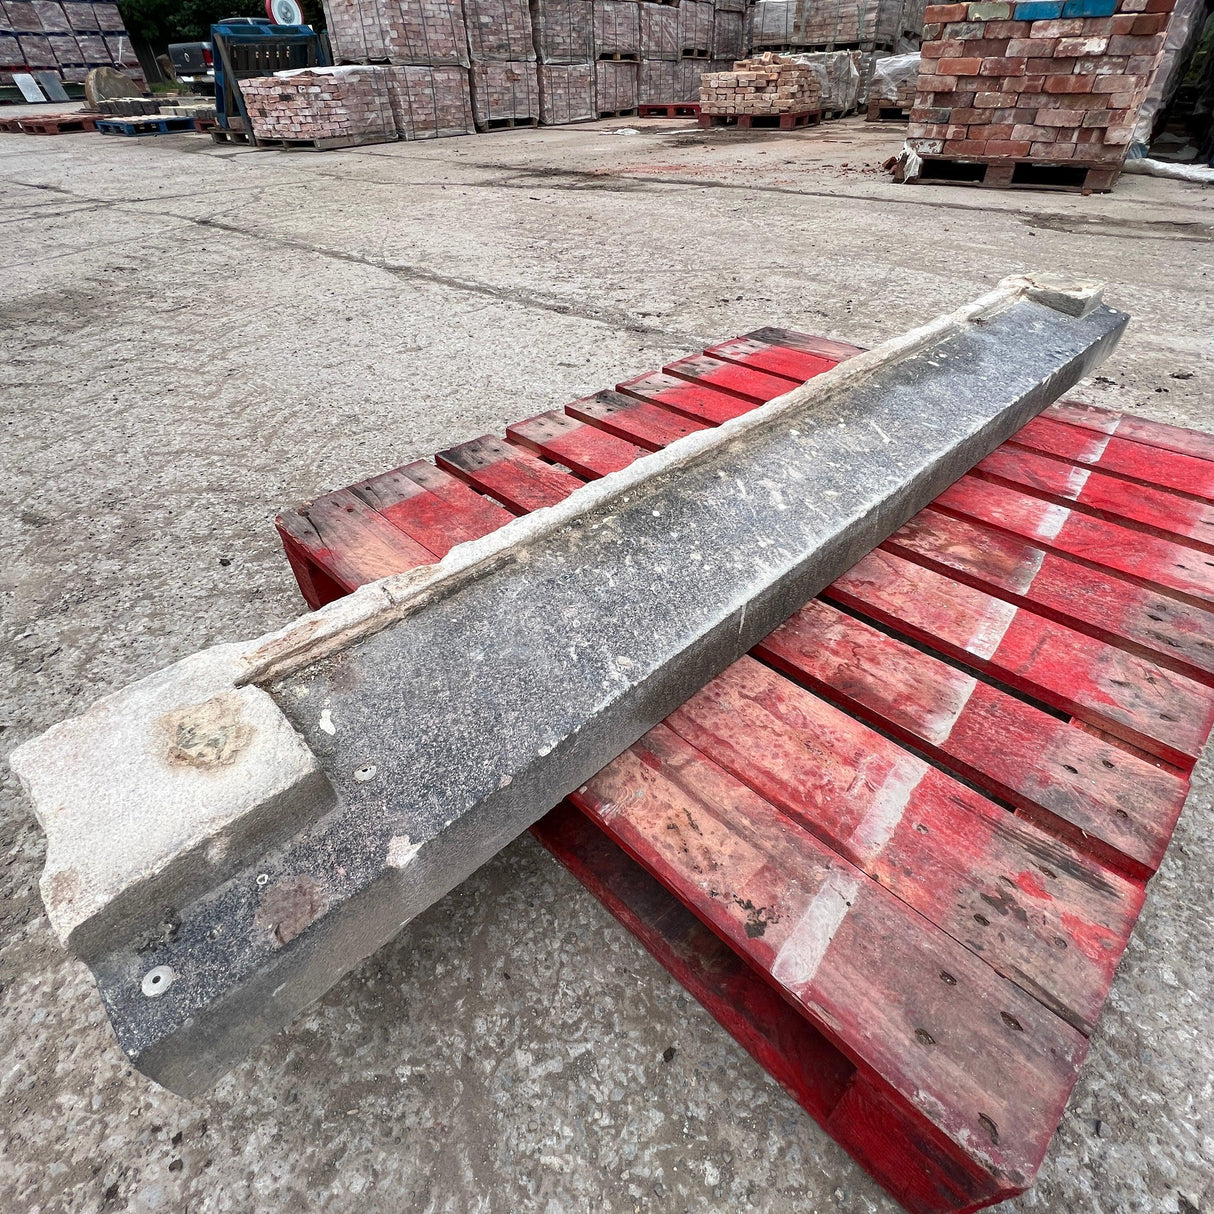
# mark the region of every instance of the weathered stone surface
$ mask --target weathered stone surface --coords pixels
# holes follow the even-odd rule
[[[143,95],[138,83],[123,72],[111,67],[102,66],[91,69],[84,80],[85,98],[90,108],[94,107],[98,101],[124,97],[139,97]]]
[[[231,682],[264,688],[307,744],[337,791],[336,807],[206,895],[175,907],[169,931],[130,939],[117,932],[92,964],[120,1041],[143,1070],[182,1092],[201,1088],[644,732],[1100,361],[1115,344],[1127,318],[1104,307],[1076,317],[1026,298],[1033,284],[1019,279],[964,310],[862,355],[747,416],[688,438],[485,538],[453,550],[441,564],[383,581],[222,659]],[[169,713],[171,748],[193,762],[221,762],[237,744],[206,725],[221,712],[184,712],[224,694],[217,677],[186,699],[141,701],[139,687],[111,698],[102,712],[139,719],[113,728],[114,735],[158,740],[147,770],[165,765],[166,734],[149,731]],[[42,738],[19,753],[17,767],[41,806],[61,806],[63,828],[87,810],[94,756],[86,742],[73,760]],[[164,783],[134,781],[117,830],[131,836],[172,806]],[[153,998],[144,993],[143,977],[159,965],[173,971],[172,985]],[[162,677],[181,686],[180,666]]]
[[[157,916],[212,887],[257,853],[313,820],[334,802],[334,793],[317,760],[265,690],[232,686],[242,668],[237,645],[209,649],[93,705],[83,716],[60,723],[13,754],[10,764],[28,789],[48,843],[41,890],[50,921],[63,942],[88,961],[120,936],[153,927]]]

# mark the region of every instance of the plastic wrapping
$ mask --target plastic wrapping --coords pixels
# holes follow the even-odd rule
[[[798,62],[809,66],[815,73],[821,89],[821,108],[824,113],[843,115],[852,112],[858,104],[862,80],[858,62],[861,56],[858,52],[845,51],[800,53],[788,56]]]
[[[539,118],[540,112],[537,66],[533,60],[506,61],[498,60],[474,60],[470,73],[473,116],[477,126],[483,129],[494,123],[525,121]]]
[[[1157,119],[1168,107],[1180,85],[1195,44],[1200,39],[1208,14],[1208,0],[1176,0],[1167,29],[1162,53],[1149,82],[1145,98],[1139,108],[1133,131],[1133,144],[1145,149],[1152,140]]]
[[[357,65],[325,68],[297,69],[271,76],[242,79],[238,82],[257,139],[307,142],[333,140],[380,142],[397,139],[397,130],[383,70],[373,67]]]
[[[874,63],[872,76],[868,91],[868,101],[886,101],[892,105],[897,104],[909,109],[913,104],[920,67],[921,57],[919,52],[877,58]]]

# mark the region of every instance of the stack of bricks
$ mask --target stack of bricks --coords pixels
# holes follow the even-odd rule
[[[471,58],[470,78],[473,109],[478,129],[538,121],[540,112],[538,79],[532,21],[527,0],[462,0]]]
[[[385,80],[391,110],[398,137],[403,140],[426,139],[474,133],[475,127],[467,74],[463,68],[454,66],[415,66],[371,67],[367,69]]]
[[[358,143],[385,142],[398,137],[383,70],[372,67],[348,67],[315,71],[305,70],[286,75],[243,79],[238,81],[256,137],[260,140],[317,143]]]
[[[540,111],[541,122],[546,125],[557,125],[589,120],[597,117],[595,71],[596,65],[592,62],[570,64],[556,64],[540,63],[539,69]]]
[[[596,113],[601,116],[615,116],[635,112],[638,102],[640,38],[640,20],[639,5],[633,0],[594,0],[594,30]]]
[[[83,0],[0,0],[0,84],[11,85],[13,72],[52,71],[65,83],[82,83],[91,67],[114,67],[129,74],[141,88],[145,82],[118,9],[114,3],[93,3]]]
[[[516,125],[540,118],[539,84],[536,63],[528,60],[506,61],[474,58],[470,72],[473,112],[477,128],[483,130],[499,125]]]
[[[469,65],[468,42],[462,0],[323,0],[329,36],[337,61],[346,63],[385,59],[393,64],[426,66],[445,65]]]
[[[700,96],[701,113],[711,115],[776,115],[820,112],[821,92],[818,78],[810,67],[771,53],[736,62],[732,71],[703,74]]]
[[[908,138],[908,147],[920,157],[988,164],[982,183],[989,185],[1013,185],[1018,163],[1088,169],[1081,188],[1097,190],[1110,189],[1124,162],[1138,109],[1163,46],[1167,22],[1175,0],[1028,0],[1018,3],[988,2],[933,5],[926,8],[921,70]]]
[[[916,32],[922,21],[921,0],[816,0],[812,4],[802,0],[757,0],[750,8],[750,43],[752,50],[762,47],[820,49],[847,49],[858,46],[867,50],[880,49],[895,50],[901,33]]]
[[[541,122],[552,125],[596,118],[595,15],[593,0],[533,0],[532,15],[538,61]]]

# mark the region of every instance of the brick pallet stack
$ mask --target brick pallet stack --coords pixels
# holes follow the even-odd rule
[[[807,49],[833,50],[837,49],[888,50],[904,49],[898,44],[908,37],[915,42],[923,21],[923,0],[816,0],[811,4],[801,0],[756,0],[749,12],[749,44],[752,51],[765,48],[780,50]]]
[[[145,87],[145,81],[117,6],[112,3],[94,3],[84,0],[1,0],[0,5],[0,85],[11,85],[13,72],[51,71],[64,83],[82,84],[90,68],[104,66],[117,68],[133,78],[140,87]]]
[[[597,116],[596,96],[593,0],[532,0],[532,19],[538,60],[541,121],[546,124],[559,124],[588,120]]]
[[[411,102],[420,107],[406,118],[398,133],[403,138],[426,138],[438,133],[466,133],[474,130],[469,81],[469,43],[462,0],[323,0],[330,41],[338,64],[383,63],[420,70],[384,75],[379,83],[387,95],[396,97],[398,106]]]
[[[638,68],[638,100],[640,104],[672,104],[693,99],[684,92],[679,41],[679,16],[678,7],[641,0],[638,5],[640,62]]]
[[[539,88],[531,13],[527,0],[464,0],[464,13],[471,64],[471,99],[478,129],[538,122],[540,115]]]
[[[930,6],[926,11],[925,39],[915,107],[911,114],[906,175],[911,180],[959,180],[999,186],[1041,184],[1107,191],[1119,175],[1131,137],[1135,118],[1164,43],[1164,33],[1174,0],[1030,0],[1019,3],[964,3]]]
[[[817,76],[809,66],[771,53],[735,63],[732,71],[704,74],[700,97],[701,115],[706,116],[741,116],[769,118],[785,115],[818,114],[821,108],[821,93]]]
[[[639,6],[636,0],[594,0],[594,28],[596,111],[601,116],[634,113],[638,104],[638,63],[640,55],[640,23]]]
[[[355,66],[317,72],[301,71],[284,76],[257,77],[239,81],[255,136],[260,140],[297,142],[304,141],[333,146],[388,141],[398,136],[384,75],[389,69]]]

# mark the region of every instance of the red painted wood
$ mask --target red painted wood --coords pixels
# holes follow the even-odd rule
[[[296,542],[284,527],[281,515],[276,521],[276,527],[289,564],[295,576],[301,593],[310,609],[314,610],[345,595],[350,592],[331,578],[310,557],[306,548]]]
[[[1105,521],[968,474],[938,496],[931,505],[942,511],[976,520],[1047,549],[1126,576],[1139,584],[1179,596],[1199,606],[1214,604],[1214,555]]]
[[[902,1204],[918,1214],[941,1214],[1009,1195],[993,1186],[990,1177],[870,1072],[859,1070],[796,1010],[587,817],[565,802],[532,827],[532,833],[644,946],[774,1078]]]
[[[1047,713],[815,599],[757,646],[754,654],[855,716],[916,747],[923,754],[1017,807],[1017,813],[1106,865],[1143,882],[1157,869],[1184,803],[1189,783],[1177,773],[1130,755],[1121,747],[1104,742]]]
[[[440,559],[456,544],[484,536],[512,519],[513,515],[460,480],[427,461],[418,461],[353,485],[351,492]]]
[[[706,349],[705,354],[719,360],[738,364],[804,382],[834,367],[841,359],[837,357],[826,357],[788,346],[769,343],[752,336],[736,338]]]
[[[756,340],[773,345],[782,346],[819,356],[837,362],[862,352],[864,348],[848,343],[775,326],[768,326],[743,334],[744,338]]]
[[[960,581],[980,588],[1206,683],[1214,683],[1214,613],[1110,573],[1052,553],[1039,546],[968,519],[947,515],[927,507],[889,538],[882,547]]]
[[[968,950],[665,728],[659,725],[570,798],[803,1012],[848,1057],[856,1056],[1001,1189],[1023,1189],[1038,1168],[1086,1050],[1086,1038]]]
[[[564,412],[554,410],[507,426],[507,438],[512,442],[564,465],[582,477],[594,479],[624,468],[646,452],[640,447],[594,426],[577,420]]]
[[[1199,431],[1170,425],[1113,411],[1076,401],[1060,401],[1048,407],[1041,415],[1052,420],[1067,423],[1177,453],[1214,461],[1214,436]]]
[[[729,419],[750,411],[756,406],[751,400],[670,375],[654,372],[617,384],[617,391],[624,395],[661,405],[691,419],[711,425],[718,425]]]
[[[440,468],[464,480],[475,489],[492,496],[516,514],[522,514],[560,502],[584,482],[517,447],[490,436],[485,436],[438,453],[435,459]]]
[[[799,384],[800,380],[771,374],[751,368],[729,363],[701,354],[689,356],[666,365],[662,369],[665,374],[731,393],[757,406],[790,391]]]
[[[665,721],[674,732],[869,876],[1085,1034],[1091,1033],[1141,904],[1143,890],[1067,844],[1050,837],[766,666],[745,657],[714,679]]]
[[[1069,714],[1086,721],[1187,771],[1193,766],[1214,724],[1214,691],[1172,671],[879,549],[866,557],[824,592],[824,597],[867,616]]]
[[[280,533],[294,545],[296,552],[303,555],[347,594],[368,582],[435,561],[435,555],[391,524],[347,488],[324,495],[297,511],[285,511],[275,520]]]
[[[564,802],[532,827],[532,833],[622,922],[684,987],[820,1122],[834,1110],[856,1073],[856,1067],[696,916],[571,803]]]
[[[1075,462],[1084,464],[1146,484],[1186,493],[1208,501],[1214,500],[1214,465],[1208,460],[1167,450],[1057,421],[1050,417],[1039,416],[1024,427],[1010,440],[1017,445]]]
[[[565,412],[575,419],[585,422],[649,451],[655,451],[688,434],[711,427],[657,405],[605,390],[592,396],[575,401],[565,406]]]
[[[1044,456],[1006,444],[975,465],[973,475],[1060,504],[1072,506],[1100,518],[1207,551],[1214,552],[1214,507],[1189,498]]]

